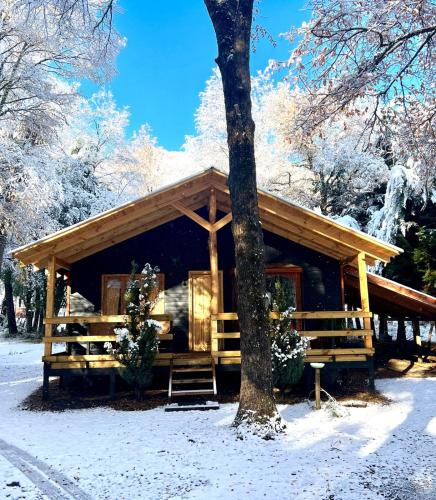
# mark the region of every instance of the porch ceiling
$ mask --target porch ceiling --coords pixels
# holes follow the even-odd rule
[[[210,188],[214,187],[216,191],[218,209],[225,212],[230,212],[230,201],[226,175],[214,169],[210,169],[175,184],[71,226],[30,244],[14,250],[13,256],[26,265],[33,264],[39,267],[46,267],[49,257],[54,256],[61,262],[69,264],[165,223],[182,216],[179,210],[172,205],[176,202],[182,202],[185,207],[195,210],[208,204]],[[360,252],[365,252],[369,264],[376,260],[387,262],[402,250],[361,232],[345,227],[330,219],[259,190],[259,205],[261,222],[265,229],[339,260],[353,257]]]

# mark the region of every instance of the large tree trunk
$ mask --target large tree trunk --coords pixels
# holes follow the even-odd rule
[[[253,0],[204,0],[216,33],[219,54],[216,61],[220,69],[223,84],[226,114],[230,168],[229,185],[232,209],[232,228],[235,247],[237,290],[239,299],[237,308],[240,326],[241,348],[241,379],[240,402],[235,424],[272,422],[271,418],[277,415],[272,389],[271,349],[269,334],[269,321],[265,297],[264,252],[263,235],[259,219],[254,148],[254,124],[251,112],[251,86],[249,65]]]

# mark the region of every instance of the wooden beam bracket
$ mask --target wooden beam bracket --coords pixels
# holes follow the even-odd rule
[[[217,231],[219,230],[229,223],[232,219],[232,213],[230,212],[227,214],[222,218],[219,221],[215,222],[212,226],[212,230],[216,232]]]
[[[180,212],[201,226],[208,231],[211,232],[213,228],[212,224],[208,221],[189,208],[185,207],[182,203],[176,201],[171,204],[175,208]]]

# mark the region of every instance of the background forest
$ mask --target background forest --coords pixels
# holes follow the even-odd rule
[[[118,107],[113,95],[103,87],[88,99],[83,96],[78,82],[85,77],[103,85],[114,73],[116,56],[126,43],[111,24],[110,12],[102,12],[100,2],[91,3],[84,11],[79,1],[11,2],[1,0],[0,5],[0,263],[4,294],[2,313],[10,333],[16,334],[18,326],[29,333],[41,331],[44,306],[44,272],[28,268],[19,268],[10,256],[10,250],[126,201],[143,195],[198,171],[213,166],[224,171],[228,169],[227,136],[221,79],[215,68],[205,84],[195,116],[196,134],[186,136],[181,151],[170,151],[161,146],[146,122],[133,134],[128,133],[129,109]],[[290,59],[284,62],[274,61],[252,78],[253,113],[256,126],[256,155],[258,183],[262,188],[403,248],[406,252],[384,268],[378,267],[375,271],[404,284],[434,295],[436,290],[436,176],[433,162],[434,144],[432,97],[422,90],[429,71],[424,62],[413,72],[413,63],[398,82],[381,93],[354,96],[352,105],[330,113],[335,103],[324,100],[322,77],[326,52],[304,25],[284,35],[290,42]],[[320,78],[319,86],[308,85],[304,75],[304,64],[309,55],[318,62],[311,74],[312,83]],[[390,13],[411,26],[410,11]],[[313,19],[325,19],[326,13],[316,9],[318,2],[314,2]],[[22,319],[16,325],[14,305],[19,304]],[[321,121],[316,108],[321,103],[325,112]],[[404,87],[410,88],[404,103]]]

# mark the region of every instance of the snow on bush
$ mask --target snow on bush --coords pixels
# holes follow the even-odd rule
[[[272,327],[272,335],[271,348],[272,358],[273,380],[274,386],[282,390],[294,385],[300,380],[304,367],[304,354],[309,344],[309,340],[304,337],[300,337],[298,333],[292,326],[292,312],[296,309],[290,308],[281,313],[281,320],[274,320]]]
[[[146,264],[142,270],[140,278],[136,277],[137,266],[132,262],[132,271],[125,297],[128,320],[123,328],[114,328],[117,338],[117,343],[114,347],[111,341],[105,343],[105,349],[124,365],[119,374],[135,389],[136,398],[140,399],[143,391],[152,382],[152,367],[158,348],[157,332],[162,329],[162,324],[150,318],[151,311],[155,303],[153,298],[157,285],[157,278],[156,273],[158,269]]]

